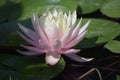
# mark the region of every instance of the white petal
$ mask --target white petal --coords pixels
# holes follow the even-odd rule
[[[75,10],[72,14],[72,26],[74,26],[76,21],[77,17],[76,11]]]
[[[22,25],[18,23],[19,26],[22,31],[31,39],[37,42],[38,42],[39,39],[37,34],[33,31],[31,29],[27,28]]]
[[[46,22],[44,28],[46,34],[49,40],[52,41],[59,36],[59,32],[57,26],[54,21],[48,21],[50,22]]]
[[[86,30],[90,23],[90,20],[80,29],[79,34],[80,34]]]
[[[56,8],[53,13],[53,16],[57,17],[58,15],[57,10],[56,12]]]
[[[37,27],[40,27],[39,22],[39,18],[37,14],[33,14],[31,21],[32,21],[33,26],[36,31],[38,31]]]
[[[52,18],[52,15],[50,11],[48,13],[48,17],[51,21]],[[40,19],[41,19],[41,18],[40,17]]]
[[[81,26],[82,19],[82,17],[73,31],[72,36],[73,37],[75,35],[77,35],[79,31]]]
[[[77,26],[80,26],[80,23],[81,23],[82,18],[76,27],[78,27],[78,29],[77,29],[72,33],[73,34],[72,37],[68,40],[67,44],[64,46],[64,48],[69,48],[74,46],[79,43],[84,37],[86,32],[86,29],[88,26],[90,22],[90,20],[80,29],[80,27]],[[80,30],[79,30],[80,29]],[[75,32],[76,31],[76,32]]]
[[[42,55],[44,53],[39,53],[31,51],[24,51],[16,50],[18,53],[29,56],[38,55]]]
[[[46,63],[50,65],[54,65],[57,64],[60,59],[61,55],[58,53],[56,53],[52,52],[54,53],[50,52],[48,53],[46,53]]]
[[[70,10],[67,18],[66,19],[64,15],[64,21],[63,21],[65,25],[64,28],[66,25],[66,29],[69,29],[70,27],[74,28],[74,26],[72,26],[72,18]]]
[[[71,29],[69,29],[71,28],[67,29],[62,38],[61,37],[61,41],[64,43],[67,39],[68,41],[68,39],[71,35]]]
[[[42,27],[45,25],[39,25],[43,23],[40,23],[40,22],[39,18],[37,14],[33,14],[32,19],[32,23],[35,30],[41,39],[46,41],[47,43],[48,39],[47,41],[47,36],[46,36]]]
[[[81,23],[82,22],[82,18],[81,18],[77,25],[71,34],[70,38],[68,38],[68,39],[65,43],[65,44],[70,42],[72,40],[76,38],[79,32]]]
[[[80,62],[85,62],[93,60],[93,58],[87,58],[81,57],[75,54],[69,54],[65,56],[67,56],[67,57],[75,61]]]

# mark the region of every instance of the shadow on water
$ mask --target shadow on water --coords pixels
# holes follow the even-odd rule
[[[23,9],[22,11],[22,6],[20,2],[15,2],[8,0],[2,0],[4,1],[4,5],[0,5],[0,23],[11,21],[13,21],[18,20],[21,16]]]
[[[102,19],[109,20],[115,22],[120,23],[120,18],[115,18],[109,17],[103,14],[100,10],[101,9],[97,9],[96,11],[89,13],[84,14],[82,9],[81,6],[78,6],[77,9],[77,14],[78,18],[84,17],[82,18],[91,18]]]

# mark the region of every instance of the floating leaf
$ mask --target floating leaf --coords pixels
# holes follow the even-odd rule
[[[98,36],[98,39],[96,43],[103,43],[111,40],[118,36],[120,32],[120,24],[113,22],[105,20],[95,19],[91,19],[91,23],[89,27],[88,28],[88,33],[86,35],[87,38],[90,38]]]
[[[120,53],[120,41],[114,40],[112,40],[108,42],[105,46],[105,48],[109,49],[111,52],[116,53]]]
[[[78,0],[78,4],[79,4],[81,10],[80,10],[82,13],[83,14],[89,13],[95,11],[100,8],[100,7],[104,0]]]
[[[94,47],[98,45],[109,41],[113,39],[119,35],[120,33],[120,24],[113,22],[105,20],[96,19],[88,19],[90,20],[91,20],[91,22],[88,28],[88,32],[86,34],[86,40],[84,40],[77,45],[78,46],[80,47],[78,48],[82,47],[80,48],[85,48]],[[85,19],[84,20],[85,22],[89,20],[87,19]]]
[[[12,79],[23,80],[40,80],[38,79],[45,80],[49,80],[55,76],[63,70],[65,66],[65,62],[64,62],[63,58],[61,58],[58,64],[54,66],[50,66],[46,64],[44,60],[44,56],[38,56],[34,57],[36,56],[32,57],[24,56],[20,56],[10,55],[12,56],[8,55],[4,54],[5,55],[1,54],[3,55],[0,55],[0,61],[1,59],[0,63],[1,65],[1,63],[7,66],[12,68],[11,70],[18,72],[18,74],[14,74],[10,73],[6,75],[11,75]],[[4,55],[9,56],[11,57],[5,57]],[[0,75],[3,75],[1,72]]]
[[[117,80],[120,80],[120,75],[117,75]]]
[[[97,37],[93,38],[91,38],[87,39],[89,38],[84,38],[80,43],[75,46],[75,48],[79,48],[77,49],[82,48],[89,48],[93,47],[98,46],[96,43]]]
[[[120,80],[120,75],[117,75],[117,79],[115,80]]]
[[[119,17],[120,19],[120,0],[105,0],[105,1],[101,7],[101,9],[100,9],[102,13],[108,16],[118,18]]]

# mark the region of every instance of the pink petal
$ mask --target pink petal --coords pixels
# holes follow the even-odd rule
[[[66,40],[68,40],[68,39],[71,35],[71,29],[69,29],[71,28],[67,29],[62,38],[61,39],[61,40],[64,46],[64,42],[65,44]]]
[[[62,48],[59,52],[62,54],[71,54],[80,52],[80,50],[78,49],[63,49],[62,51]]]
[[[65,42],[65,45],[71,41],[72,40],[76,38],[79,32],[81,23],[82,21],[82,17],[73,31],[70,37],[71,38],[67,38],[69,39]]]
[[[22,31],[31,39],[37,42],[38,42],[39,39],[36,33],[30,29],[25,27],[22,25],[18,23],[19,26]]]
[[[77,35],[79,31],[81,26],[82,19],[82,17],[73,31],[72,36],[72,37]]]
[[[50,52],[46,53],[46,63],[50,65],[54,65],[57,64],[60,59],[61,55],[58,53],[53,52]]]
[[[33,41],[22,34],[23,33],[18,32],[19,35],[27,42],[34,46],[42,48],[41,47],[43,46],[39,46],[41,45],[37,42]]]
[[[38,15],[37,14],[33,14],[32,19],[32,23],[35,30],[39,36],[43,41],[44,39],[46,43],[48,40],[46,36],[42,27],[45,25],[40,25],[40,21]],[[41,22],[41,24],[42,24],[42,23]]]
[[[85,31],[82,33],[77,37],[70,42],[64,46],[62,47],[66,48],[69,48],[75,46],[77,44],[84,38],[86,31]]]
[[[46,49],[50,49],[50,45],[49,47],[48,44],[46,44],[43,40],[39,40],[39,43],[42,47]]]
[[[44,29],[46,35],[50,41],[51,42],[56,38],[60,37],[59,36],[59,31],[56,24],[55,25],[54,21],[50,21],[48,22],[47,23],[48,19],[45,24]]]
[[[41,49],[36,47],[28,46],[20,45],[24,48],[38,53],[45,53],[47,51],[45,49]]]
[[[87,58],[81,57],[75,54],[66,54],[67,57],[75,61],[80,62],[87,62],[93,60],[93,58]]]
[[[36,55],[42,55],[44,53],[37,53],[33,51],[23,51],[17,50],[17,52],[19,52],[21,54],[29,56]]]

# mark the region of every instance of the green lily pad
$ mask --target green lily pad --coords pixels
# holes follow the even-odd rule
[[[84,19],[83,22],[83,24],[89,20],[91,20],[91,22],[88,28],[88,30],[85,36],[86,39],[82,40],[77,46],[80,48],[85,48],[94,47],[100,45],[113,39],[117,37],[120,33],[120,24],[113,22],[105,20],[97,19]]]
[[[120,53],[120,41],[114,40],[112,40],[108,42],[104,47],[111,51],[111,52],[116,53]]]
[[[24,20],[30,18],[33,13],[37,13],[42,14],[44,10],[45,11],[47,10],[45,9],[54,8],[58,8],[62,9],[66,11],[67,10],[72,10],[70,11],[76,10],[77,6],[77,1],[75,0],[36,0],[38,1],[32,0],[28,0],[30,1],[24,0],[0,0],[0,12],[1,10],[0,15],[0,17],[1,19],[10,21],[13,20],[11,21],[16,20]]]
[[[110,17],[119,18],[120,18],[120,0],[105,0],[105,1],[101,7],[101,9],[100,9],[102,13]]]
[[[119,35],[120,31],[120,24],[113,22],[105,20],[95,19],[91,19],[91,22],[89,28],[88,26],[88,31],[86,35],[86,38],[89,38],[98,37],[98,38],[96,42],[97,43],[99,43],[97,44],[107,42],[113,39]]]
[[[117,75],[117,80],[120,80],[120,75]]]
[[[18,56],[5,54],[1,54],[0,57],[0,64],[3,64],[11,68],[11,71],[16,71],[18,73],[14,74],[8,70],[6,70],[6,72],[7,73],[9,72],[9,73],[10,74],[2,74],[5,73],[5,71],[1,71],[4,69],[0,69],[1,73],[0,71],[0,76],[4,75],[11,76],[12,79],[19,80],[40,80],[38,79],[45,80],[49,80],[54,77],[62,71],[63,71],[64,67],[65,67],[65,63],[62,57],[59,62],[59,63],[54,66],[50,66],[45,63],[44,58],[46,57],[42,56],[31,56],[33,57],[27,56]],[[1,80],[1,76],[0,78]],[[7,56],[9,57],[6,57]]]
[[[78,0],[78,3],[81,9],[80,12],[81,10],[82,14],[90,13],[91,12],[95,11],[100,8],[100,7],[104,0]]]

